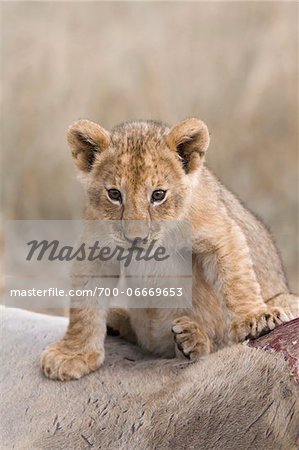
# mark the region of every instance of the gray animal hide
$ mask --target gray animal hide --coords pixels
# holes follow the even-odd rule
[[[39,354],[44,347],[62,336],[67,324],[67,319],[3,308],[1,389],[2,396],[1,417],[2,449],[82,450],[87,449],[122,450],[150,450],[215,449],[220,450],[253,449],[295,449],[299,421],[298,400],[298,388],[282,355],[269,353],[243,344],[228,348],[208,356],[193,364],[177,359],[170,360],[158,359],[115,337],[107,338],[105,363],[98,371],[78,381],[64,382],[53,381],[45,378],[39,368]]]

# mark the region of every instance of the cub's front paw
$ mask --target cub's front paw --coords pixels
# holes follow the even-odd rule
[[[184,356],[191,360],[196,360],[201,356],[207,354],[211,352],[211,343],[209,337],[204,333],[200,329],[197,323],[188,317],[184,316],[173,321],[171,329],[174,335],[175,344],[177,349],[182,352]]]
[[[234,338],[237,342],[241,342],[249,338],[256,338],[262,335],[267,333],[272,330],[277,326],[289,320],[282,308],[276,307],[268,307],[268,308],[259,312],[251,313],[247,314],[246,316],[239,320],[234,322],[232,326],[232,330]]]
[[[78,379],[100,367],[104,359],[104,351],[97,351],[84,349],[82,352],[73,352],[64,346],[63,343],[58,342],[49,346],[42,352],[40,361],[42,370],[47,377],[51,379],[55,379],[63,381],[67,381],[73,379]]]

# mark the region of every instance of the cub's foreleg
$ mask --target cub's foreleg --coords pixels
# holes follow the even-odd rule
[[[44,373],[48,378],[64,381],[72,379],[78,379],[96,369],[101,365],[104,360],[104,341],[106,333],[106,310],[94,308],[85,309],[71,308],[70,315],[69,325],[65,335],[61,340],[48,346],[41,354],[41,366]]]

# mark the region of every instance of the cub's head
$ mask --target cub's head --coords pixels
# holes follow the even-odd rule
[[[209,144],[209,133],[206,125],[198,119],[192,118],[179,123],[172,128],[158,122],[132,122],[123,124],[114,128],[110,133],[97,124],[87,120],[79,120],[70,127],[68,133],[68,141],[72,151],[72,156],[82,176],[87,196],[87,212],[88,218],[103,220],[134,221],[142,221],[149,224],[153,221],[174,220],[184,220],[191,200],[192,188],[197,184],[202,163]]]

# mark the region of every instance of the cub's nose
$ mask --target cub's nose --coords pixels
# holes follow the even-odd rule
[[[126,240],[129,242],[134,243],[132,242],[140,243],[144,240],[148,239],[149,235],[149,228],[147,223],[142,221],[124,221],[122,225],[123,230],[123,234]]]

